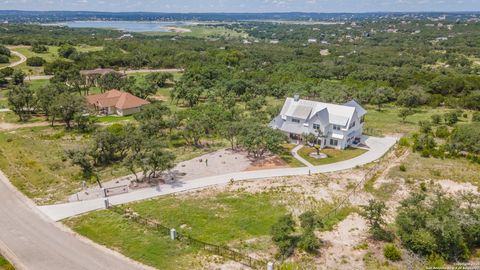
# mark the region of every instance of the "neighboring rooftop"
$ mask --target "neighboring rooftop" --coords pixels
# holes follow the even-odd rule
[[[125,109],[136,108],[150,103],[150,102],[135,96],[129,93],[114,89],[101,94],[90,95],[86,97],[88,103],[97,107],[103,108],[108,107],[114,107],[118,109]]]

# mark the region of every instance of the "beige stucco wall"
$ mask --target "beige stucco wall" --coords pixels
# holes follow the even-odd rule
[[[136,113],[140,111],[140,107],[135,107],[137,108],[122,109],[124,110],[120,109],[117,109],[117,114],[121,116],[126,116]]]

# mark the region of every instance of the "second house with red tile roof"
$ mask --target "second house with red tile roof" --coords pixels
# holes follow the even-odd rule
[[[133,114],[140,111],[141,107],[150,103],[148,101],[135,96],[129,93],[113,89],[104,93],[100,94],[90,95],[86,97],[87,101],[90,106],[94,108],[97,113],[103,115],[111,115],[116,114],[121,116],[125,116]]]

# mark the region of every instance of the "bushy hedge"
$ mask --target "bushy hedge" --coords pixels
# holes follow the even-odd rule
[[[398,230],[398,234],[404,246],[411,250],[415,253],[426,256],[436,254],[449,261],[464,261],[469,259],[472,250],[480,247],[480,205],[474,200],[469,200],[469,204],[439,192],[432,195],[428,195],[424,193],[415,193],[410,197],[401,202],[396,219],[396,223]]]
[[[9,57],[5,55],[0,55],[0,63],[9,63]]]
[[[402,259],[401,253],[399,249],[393,244],[386,244],[383,249],[383,251],[384,257],[391,261],[398,261]]]
[[[28,58],[26,63],[28,67],[29,66],[34,67],[38,67],[43,66],[46,62],[43,58],[39,57],[30,57],[32,58]]]

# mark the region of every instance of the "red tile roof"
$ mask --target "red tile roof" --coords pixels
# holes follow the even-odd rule
[[[102,108],[109,107],[114,107],[118,109],[126,109],[139,107],[151,103],[143,99],[137,97],[129,93],[114,89],[101,94],[90,95],[86,97],[88,103],[95,106]]]

